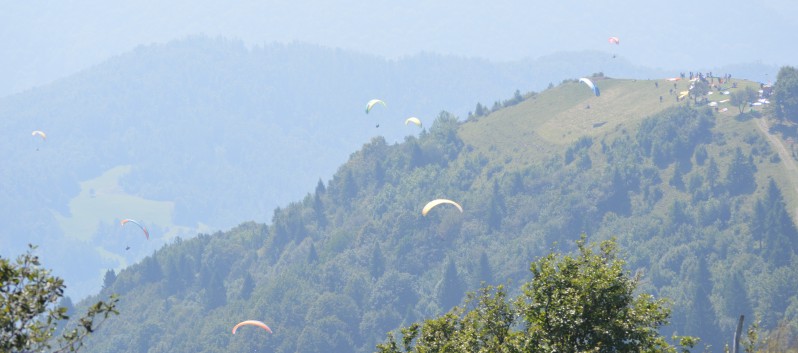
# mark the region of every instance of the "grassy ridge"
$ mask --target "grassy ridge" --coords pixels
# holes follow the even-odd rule
[[[685,98],[677,103],[676,97],[679,92],[688,90],[692,83],[688,80],[669,81],[665,79],[647,80],[592,78],[601,91],[601,95],[597,97],[581,82],[569,80],[532,97],[516,105],[499,110],[477,120],[463,124],[459,131],[459,136],[464,142],[491,159],[513,160],[506,168],[511,170],[539,163],[556,154],[560,154],[570,145],[583,136],[613,138],[618,136],[620,130],[634,130],[639,122],[668,108],[679,105],[693,104],[693,98]],[[735,120],[739,109],[728,102],[718,103],[718,110],[728,108],[725,112],[717,111],[718,130],[726,132],[743,145],[743,138],[752,134],[761,134],[753,121],[740,122]],[[758,185],[766,185],[766,178],[775,178],[785,192],[785,197],[792,208],[798,208],[798,187],[793,185],[790,170],[783,164],[765,164],[765,173],[759,174]],[[724,90],[735,91],[749,87],[758,89],[758,83],[744,80],[734,79],[722,86]],[[714,89],[713,94],[706,96],[710,102],[719,102],[730,98]],[[727,160],[719,159],[721,170],[727,167]],[[760,106],[753,109],[761,111],[764,107]],[[737,83],[737,88],[731,88],[732,83]],[[667,172],[672,173],[672,167]]]

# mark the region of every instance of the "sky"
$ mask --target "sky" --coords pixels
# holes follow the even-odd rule
[[[5,55],[0,56],[0,96],[22,91],[67,76],[142,45],[164,43],[194,35],[240,39],[250,46],[279,42],[304,42],[356,51],[394,59],[425,52],[484,58],[494,61],[513,61],[544,56],[564,51],[603,50],[627,59],[636,65],[684,71],[755,62],[779,66],[798,64],[798,51],[792,34],[798,33],[798,2],[787,0],[641,1],[637,0],[536,2],[512,0],[477,1],[409,0],[333,0],[257,1],[183,0],[161,1],[42,0],[38,1],[0,1],[0,45]],[[617,46],[608,43],[609,36],[618,36],[622,42]]]

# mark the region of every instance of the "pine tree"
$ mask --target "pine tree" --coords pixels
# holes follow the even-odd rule
[[[438,292],[438,299],[441,306],[445,311],[459,304],[463,294],[463,286],[454,261],[450,258],[446,264],[441,282],[439,283]]]
[[[713,158],[710,158],[706,170],[706,175],[704,179],[707,183],[710,191],[713,195],[717,193],[719,187],[720,177],[720,173],[719,168],[716,162]]]
[[[318,260],[318,256],[317,252],[313,243],[310,243],[310,248],[308,253],[307,262],[310,264],[316,263]]]
[[[756,168],[750,157],[746,158],[741,149],[738,147],[728,167],[726,178],[727,189],[731,195],[739,195],[753,192],[756,188],[755,176]]]
[[[114,270],[112,269],[108,269],[110,270],[107,270],[104,276],[102,289],[105,290],[110,288],[116,280],[117,277]]]
[[[685,320],[683,332],[706,339],[712,337],[719,337],[719,333],[715,326],[711,324],[714,320],[715,315],[710,298],[712,285],[711,280],[711,275],[708,269],[705,259],[700,255],[686,259],[683,270],[685,273],[684,283],[688,283],[689,287],[685,294],[688,307],[684,308],[685,316]]]
[[[205,289],[204,306],[205,310],[210,310],[226,304],[226,290],[223,277],[216,272],[212,272],[209,282]]]
[[[764,204],[763,236],[765,244],[765,256],[774,266],[779,267],[783,266],[789,263],[790,257],[795,251],[796,239],[798,236],[798,232],[787,211],[779,189],[775,182],[771,179],[767,189]]]
[[[672,177],[669,182],[669,185],[679,190],[683,191],[685,190],[685,186],[683,178],[683,173],[679,167],[678,164],[681,162],[677,162],[677,166],[674,168],[674,172]]]
[[[376,186],[380,186],[384,183],[385,175],[385,168],[382,163],[381,161],[377,160],[374,164],[374,179],[376,182]]]
[[[161,280],[163,276],[163,274],[159,263],[154,255],[146,257],[142,260],[141,265],[143,268],[143,279],[147,282],[157,282]]]
[[[749,227],[753,240],[757,242],[758,247],[760,255],[764,253],[763,243],[765,228],[764,222],[766,217],[766,212],[764,204],[762,200],[757,200],[754,206],[754,214],[751,221]]]
[[[482,103],[477,103],[474,114],[478,117],[480,117],[486,115],[485,108],[480,104]]]
[[[313,197],[313,207],[317,224],[318,224],[319,228],[323,228],[327,225],[327,221],[324,212],[324,206],[322,196],[326,193],[326,189],[323,182],[319,179],[318,183],[315,190]]]
[[[342,182],[343,186],[342,190],[343,196],[342,200],[347,201],[354,199],[357,195],[358,189],[357,183],[352,173],[352,169],[348,169],[344,175]],[[349,202],[345,202],[345,204],[350,204]]]
[[[385,270],[385,261],[379,245],[380,244],[375,244],[369,262],[369,268],[372,278],[380,278],[383,274]]]
[[[780,119],[795,121],[798,119],[798,71],[795,67],[785,66],[779,69],[777,76],[777,80],[773,88],[773,95],[772,97],[775,116]]]
[[[503,217],[505,209],[504,198],[501,192],[497,179],[494,179],[493,185],[488,212],[488,227],[490,230],[494,230],[498,229],[501,225],[501,221]]]
[[[478,279],[480,283],[480,288],[483,282],[486,285],[490,285],[494,282],[492,270],[490,266],[489,260],[485,251],[483,250],[480,255],[479,262],[478,275]]]
[[[240,295],[242,299],[247,300],[250,298],[251,294],[254,289],[255,285],[254,281],[251,275],[246,271],[243,276],[243,280]]]

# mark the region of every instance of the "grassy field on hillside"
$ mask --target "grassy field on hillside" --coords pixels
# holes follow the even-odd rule
[[[553,155],[561,155],[568,146],[583,136],[591,136],[601,139],[620,135],[624,130],[633,131],[642,120],[670,107],[686,104],[695,104],[692,96],[676,102],[678,93],[689,89],[692,83],[688,80],[669,81],[665,79],[653,80],[641,80],[593,78],[594,83],[602,90],[600,96],[595,96],[585,84],[577,81],[569,81],[547,90],[514,106],[502,109],[472,122],[465,123],[460,130],[460,137],[495,163],[504,164],[503,168],[512,169],[539,163]],[[751,151],[750,141],[756,137],[765,141],[771,150],[770,156],[775,156],[779,150],[779,144],[786,144],[778,136],[766,133],[756,123],[765,123],[759,119],[738,120],[739,108],[730,104],[730,94],[726,94],[749,87],[759,90],[759,84],[743,80],[733,80],[722,85],[720,90],[714,89],[705,97],[711,102],[717,102],[716,117],[716,131],[722,131],[730,135],[731,144],[739,146],[747,153]],[[757,174],[758,193],[762,193],[770,178],[774,179],[782,190],[789,208],[795,210],[792,215],[798,222],[798,182],[798,170],[785,157],[793,158],[783,153],[780,159],[761,157],[755,162],[764,173]],[[725,153],[716,161],[720,170],[725,173],[731,156]],[[764,106],[744,108],[746,112],[751,110],[762,111]],[[674,172],[672,166],[663,172],[667,178]],[[737,88],[732,88],[732,83],[737,83]]]
[[[100,222],[110,223],[126,218],[141,220],[145,224],[151,224],[163,227],[168,227],[172,225],[172,216],[174,208],[174,202],[148,200],[137,196],[126,194],[118,185],[119,178],[130,172],[132,166],[117,166],[107,171],[100,176],[80,183],[81,190],[79,195],[69,202],[70,216],[55,214],[61,228],[66,236],[88,241],[97,230]]]

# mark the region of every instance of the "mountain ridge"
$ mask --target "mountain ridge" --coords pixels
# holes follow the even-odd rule
[[[79,297],[98,288],[103,273],[76,268],[59,249],[73,249],[98,268],[120,268],[121,264],[135,262],[166,243],[172,236],[227,229],[246,219],[266,222],[273,209],[301,196],[320,179],[332,175],[340,162],[377,134],[394,143],[422,130],[401,124],[409,116],[417,116],[429,124],[443,108],[464,118],[477,102],[497,99],[516,91],[531,90],[582,72],[600,71],[601,62],[611,62],[620,72],[636,70],[632,65],[597,52],[573,53],[574,59],[543,62],[499,64],[477,59],[431,54],[388,60],[370,55],[300,43],[247,47],[240,41],[198,36],[163,44],[142,46],[47,86],[0,98],[0,130],[9,132],[0,145],[6,163],[0,184],[6,202],[0,219],[9,226],[0,232],[0,245],[15,254],[24,251],[28,242],[39,244],[44,256],[57,259],[57,272],[72,284],[68,291]],[[144,218],[138,206],[126,207],[101,194],[81,189],[81,183],[96,180],[111,169],[130,164],[131,171],[118,179],[118,187],[127,195],[151,202],[172,202],[174,206],[170,222],[142,219],[159,237],[128,250],[112,241],[119,233],[116,222],[124,218]],[[377,96],[385,100],[389,107],[364,115],[364,103]],[[68,218],[65,222],[92,224],[96,232],[75,234],[58,215]],[[49,136],[45,143],[30,140],[30,130],[45,130]],[[81,215],[115,213],[115,217],[101,221]],[[217,180],[237,180],[223,187]],[[259,183],[266,177],[271,183]]]
[[[320,182],[304,199],[275,210],[271,224],[246,223],[229,231],[175,242],[109,280],[102,294],[121,293],[120,310],[137,313],[135,319],[121,317],[91,339],[89,351],[200,351],[269,349],[280,352],[310,351],[369,352],[386,332],[444,311],[482,283],[521,283],[527,278],[529,261],[553,248],[568,250],[581,232],[595,240],[615,237],[628,259],[629,271],[645,274],[642,290],[673,301],[674,319],[665,330],[699,336],[714,347],[721,346],[740,312],[760,317],[766,330],[774,329],[782,320],[794,320],[789,298],[796,284],[795,257],[798,234],[791,219],[757,216],[761,211],[784,215],[791,196],[780,160],[757,128],[755,119],[768,119],[761,111],[739,115],[695,106],[693,99],[659,103],[658,91],[668,95],[667,81],[605,79],[596,81],[608,95],[595,98],[584,84],[568,80],[553,88],[462,123],[450,113],[441,113],[430,128],[395,145],[378,136],[354,153],[327,183]],[[546,125],[551,120],[582,122],[584,111],[636,111],[634,106],[595,101],[609,97],[634,97],[641,92],[650,96],[658,110],[640,109],[644,114],[616,120],[598,127],[566,123],[573,135],[523,160],[533,149],[507,154],[534,130],[563,138],[562,130]],[[231,337],[227,331],[237,319],[263,319],[276,334]],[[419,210],[427,200],[442,197],[458,200],[465,212],[439,207],[424,218]],[[536,108],[550,100],[564,102],[551,116]],[[475,130],[499,137],[482,141],[473,136]],[[495,124],[506,124],[512,135],[493,128]],[[756,83],[737,80],[740,89]]]

